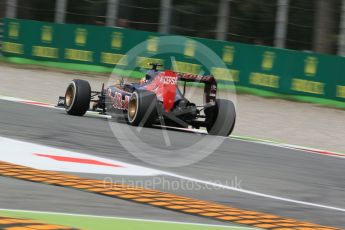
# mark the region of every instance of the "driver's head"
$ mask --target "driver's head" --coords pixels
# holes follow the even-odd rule
[[[152,79],[157,75],[159,71],[156,69],[150,69],[152,70],[148,70],[146,74],[146,81],[148,81]]]

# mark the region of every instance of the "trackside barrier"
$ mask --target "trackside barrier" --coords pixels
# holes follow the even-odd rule
[[[0,55],[2,50],[2,45],[4,37],[4,32],[3,34],[4,30],[4,25],[2,17],[0,20]]]
[[[197,60],[200,56],[197,41],[213,50],[226,64],[226,69],[218,66],[211,66],[210,71],[217,79],[221,83],[230,81],[241,87],[286,95],[295,95],[310,98],[325,99],[340,102],[345,102],[345,58],[336,56],[294,51],[269,47],[219,41],[197,38],[189,38],[178,52],[178,55],[174,54],[179,71],[193,73],[199,73],[203,67]],[[136,58],[136,65],[140,67],[147,67],[146,63],[154,61],[164,63],[165,67],[171,68],[170,54],[159,54],[160,49],[159,41],[162,34],[128,29],[97,26],[66,24],[58,24],[26,20],[4,19],[4,33],[3,52],[5,57],[11,59],[33,60],[54,63],[85,64],[89,66],[106,67],[110,69],[115,66],[127,66],[126,62],[119,62],[130,49],[144,41],[148,41],[145,53]],[[231,73],[231,77],[224,78],[225,73]]]

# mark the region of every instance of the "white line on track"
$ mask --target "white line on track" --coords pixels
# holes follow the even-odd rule
[[[0,95],[0,100],[10,101],[13,102],[25,104],[31,105],[48,108],[52,109],[63,110],[65,109],[62,107],[58,107],[54,105],[46,103],[39,102],[25,99],[13,97],[5,96]],[[110,115],[107,115],[99,114],[99,112],[91,111],[87,111],[86,116],[96,117],[109,119],[112,118]]]
[[[169,176],[180,179],[202,184],[227,190],[265,198],[282,201],[295,204],[302,205],[319,208],[343,212],[345,212],[344,208],[335,207],[327,205],[308,202],[296,200],[288,198],[277,196],[263,193],[234,187],[212,182],[190,177],[177,174],[169,172],[162,170],[157,170],[153,168],[139,166],[134,164],[131,164],[133,168],[141,168],[141,170],[148,171],[157,172],[153,175],[162,175]],[[25,151],[31,151],[31,146],[40,149],[49,149],[43,152],[62,152],[60,153],[68,152],[68,155],[72,156],[72,154],[76,155],[77,154],[82,154],[73,151],[69,151],[37,144],[32,144],[28,142],[18,141],[12,139],[4,138],[0,137],[0,140],[6,140],[10,143],[14,143],[18,148],[22,145],[28,147],[24,147]],[[28,162],[15,161],[16,164],[20,164],[26,166]],[[116,161],[116,164],[124,164],[128,165],[130,164],[119,161]],[[62,171],[57,168],[49,168],[49,167],[44,170],[57,170]],[[9,161],[5,156],[4,160],[12,163],[13,159],[13,156]],[[105,158],[101,158],[110,162],[115,160]],[[40,166],[35,167],[35,165],[28,166],[40,169]],[[2,146],[10,146],[13,144],[4,144]],[[22,160],[25,158],[21,158]],[[61,170],[64,171],[64,169]],[[136,172],[136,170],[133,171]]]
[[[343,212],[345,212],[345,208],[342,208],[326,205],[314,203],[302,201],[297,200],[273,195],[263,193],[244,189],[241,189],[217,183],[202,180],[172,173],[170,173],[166,172],[165,176],[166,175],[177,178],[207,185],[237,192],[256,196],[261,197],[277,200],[286,202],[291,203],[308,206],[326,209]]]
[[[293,150],[297,152],[309,153],[309,154],[325,156],[326,157],[333,157],[345,159],[345,154],[343,153],[329,151],[318,149],[289,144],[279,143],[274,142],[267,140],[257,140],[253,138],[240,136],[234,136],[230,137],[230,138],[238,141],[254,143],[262,145],[267,145],[276,147],[281,148]]]

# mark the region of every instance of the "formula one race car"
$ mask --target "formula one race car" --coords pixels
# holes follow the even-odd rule
[[[226,136],[230,135],[234,127],[236,115],[234,104],[228,100],[216,98],[217,92],[217,83],[213,76],[204,76],[191,74],[179,73],[170,70],[158,71],[157,67],[161,65],[152,63],[152,69],[147,72],[146,76],[141,82],[135,83],[124,83],[123,80],[119,83],[105,88],[103,83],[101,91],[91,91],[91,87],[87,81],[76,79],[71,82],[68,86],[64,97],[60,97],[58,105],[63,106],[68,114],[78,116],[82,116],[89,110],[98,111],[101,113],[124,117],[128,124],[135,126],[150,126],[156,124],[167,126],[188,128],[190,126],[194,128],[206,127],[209,134],[213,135]],[[185,98],[186,86],[186,82],[196,82],[204,84],[204,105],[197,106]],[[183,83],[183,92],[179,89],[178,82]],[[90,107],[90,102],[94,104]]]

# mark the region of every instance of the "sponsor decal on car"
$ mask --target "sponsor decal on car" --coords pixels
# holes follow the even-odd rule
[[[163,81],[163,84],[176,85],[177,83],[177,77],[171,76],[166,76],[160,79],[164,80]]]

